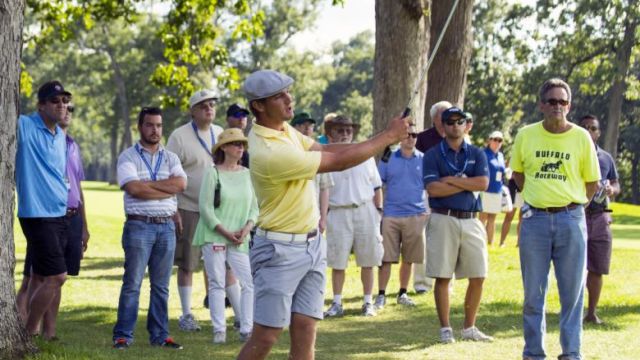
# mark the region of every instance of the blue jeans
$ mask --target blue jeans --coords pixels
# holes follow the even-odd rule
[[[168,308],[169,286],[175,249],[175,226],[173,222],[161,224],[146,223],[142,221],[128,220],[123,227],[122,243],[125,255],[123,282],[120,294],[117,318],[117,322],[113,331],[113,339],[125,338],[129,344],[133,342],[133,335],[137,319],[141,284],[147,267],[148,268],[151,291],[147,322],[147,329],[150,335],[150,344],[161,344],[168,336]]]
[[[546,328],[545,311],[545,302],[548,286],[550,263],[553,262],[561,306],[560,321],[560,342],[565,359],[581,359],[580,351],[582,328],[583,297],[586,266],[586,241],[587,237],[584,210],[582,206],[566,211],[552,213],[531,209],[526,203],[521,209],[523,216],[520,233],[520,243],[519,248],[524,290],[523,320],[525,344],[523,356],[535,359],[545,359],[544,338]]]

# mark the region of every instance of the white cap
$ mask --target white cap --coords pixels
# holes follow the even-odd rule
[[[247,77],[243,85],[243,90],[248,101],[251,101],[266,98],[276,94],[284,90],[292,85],[294,81],[291,77],[273,70],[258,70]]]
[[[216,91],[207,89],[203,89],[203,90],[198,91],[191,96],[189,100],[189,105],[191,109],[194,105],[195,105],[203,101],[213,99],[217,101],[219,97]]]
[[[501,131],[493,131],[489,136],[488,138],[491,139],[495,139],[499,138],[500,139],[504,139],[503,134]]]

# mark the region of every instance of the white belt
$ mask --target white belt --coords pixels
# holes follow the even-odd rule
[[[314,241],[317,237],[317,230],[314,230],[308,233],[298,234],[289,233],[272,231],[265,230],[261,228],[256,228],[256,235],[260,236],[272,241],[276,241],[290,243],[294,243],[307,242]]]

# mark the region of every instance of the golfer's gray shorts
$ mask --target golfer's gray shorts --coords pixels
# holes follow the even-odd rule
[[[260,325],[277,328],[289,326],[292,313],[297,313],[318,319],[322,319],[324,302],[326,259],[326,244],[319,234],[313,241],[298,243],[287,243],[270,240],[256,234],[250,249],[250,261],[254,284],[255,297],[254,310],[254,322]]]

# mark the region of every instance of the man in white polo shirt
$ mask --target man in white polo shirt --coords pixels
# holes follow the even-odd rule
[[[363,163],[344,171],[332,173],[335,184],[329,196],[329,210],[327,224],[327,264],[332,270],[332,287],[334,296],[332,304],[324,314],[325,317],[343,316],[342,294],[345,278],[345,271],[351,251],[355,253],[357,265],[361,268],[361,276],[364,298],[362,309],[362,316],[376,316],[373,304],[372,294],[374,282],[374,274],[373,267],[380,266],[383,254],[382,237],[380,231],[380,225],[382,213],[382,182],[373,157]],[[355,124],[347,116],[337,115],[325,128],[331,144],[348,144],[352,142],[355,133],[359,128],[359,124]]]

